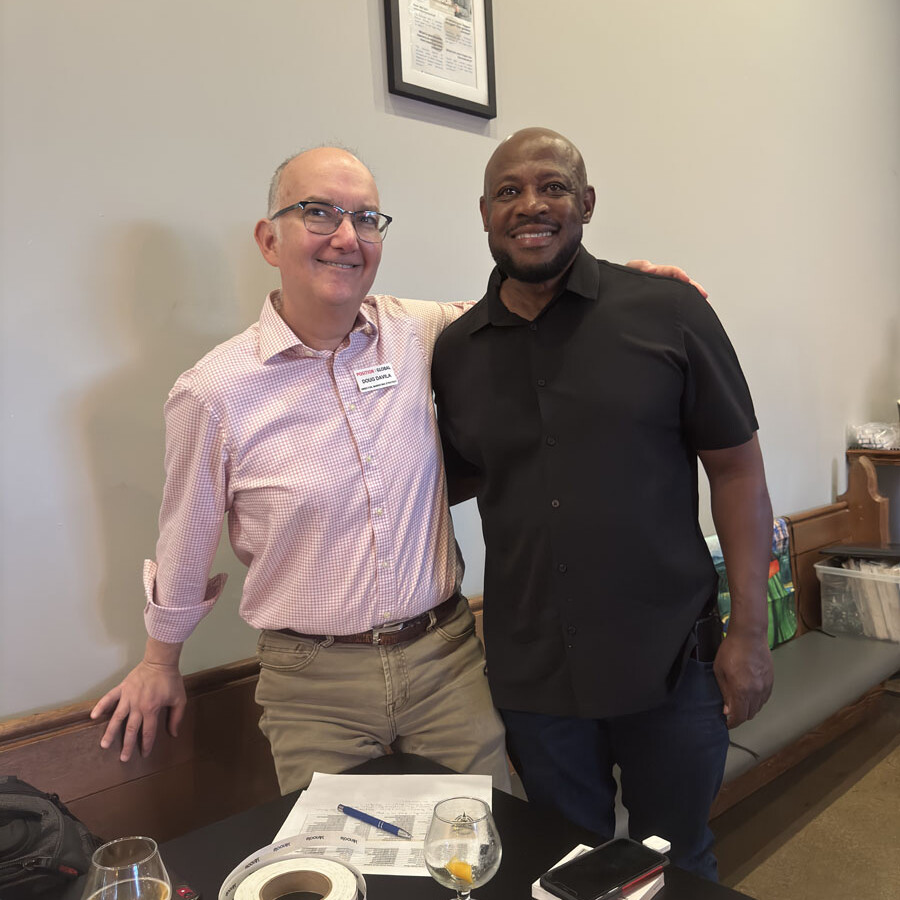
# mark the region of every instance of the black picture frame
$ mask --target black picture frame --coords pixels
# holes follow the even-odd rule
[[[491,119],[496,117],[496,100],[492,11],[490,0],[385,0],[385,12],[388,84],[390,93]]]

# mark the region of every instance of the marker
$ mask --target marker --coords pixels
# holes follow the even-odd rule
[[[388,823],[373,816],[355,809],[351,807],[338,804],[337,809],[350,817],[357,819],[377,828],[402,838],[411,839],[412,835],[407,831],[399,826]]]

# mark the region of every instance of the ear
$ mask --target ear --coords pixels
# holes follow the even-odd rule
[[[587,185],[584,190],[582,199],[583,213],[583,224],[590,223],[595,206],[596,200],[595,190],[593,186]]]
[[[488,204],[486,198],[482,196],[479,201],[480,210],[483,224],[483,229],[486,233],[488,230]]]
[[[254,235],[256,241],[265,260],[273,267],[278,267],[279,263],[278,253],[279,249],[279,241],[275,224],[268,219],[262,219],[255,224]]]

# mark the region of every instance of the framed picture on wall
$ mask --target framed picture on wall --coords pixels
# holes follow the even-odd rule
[[[491,0],[385,0],[388,82],[391,93],[488,118],[496,117],[493,33]]]

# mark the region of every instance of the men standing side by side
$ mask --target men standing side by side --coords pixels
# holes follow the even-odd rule
[[[209,575],[226,515],[232,549],[247,566],[240,615],[261,633],[257,649],[261,667],[256,697],[264,711],[259,725],[270,741],[282,792],[306,786],[315,770],[335,773],[384,753],[387,746],[425,756],[461,772],[491,774],[498,789],[510,785],[502,726],[491,700],[472,614],[459,591],[461,572],[449,511],[430,384],[431,354],[439,332],[472,304],[400,300],[388,295],[369,295],[391,219],[380,211],[378,191],[369,169],[345,150],[324,146],[295,156],[278,167],[271,185],[267,216],[256,224],[255,237],[264,258],[280,271],[281,287],[266,298],[258,323],[213,350],[178,379],[166,403],[166,475],[156,559],[144,562],[145,619],[148,635],[144,659],[95,705],[92,717],[113,712],[100,744],[108,749],[122,732],[121,760],[152,751],[161,714],[175,735],[187,702],[178,663],[183,643],[221,595],[225,577]]]
[[[712,309],[691,286],[594,259],[580,244],[596,202],[579,152],[565,137],[545,129],[529,128],[512,135],[495,151],[486,168],[481,210],[495,266],[484,299],[445,330],[434,348],[433,379],[451,495],[477,494],[486,548],[484,625],[491,691],[506,725],[509,751],[531,801],[555,807],[580,824],[611,838],[615,827],[613,765],[619,764],[631,835],[660,834],[671,840],[673,861],[710,878],[717,876],[708,817],[724,771],[729,728],[753,716],[768,698],[772,682],[765,603],[772,520],[750,395],[732,347]],[[733,603],[728,633],[722,644],[716,604],[716,575],[698,524],[697,458],[709,477],[714,520],[724,553]]]

